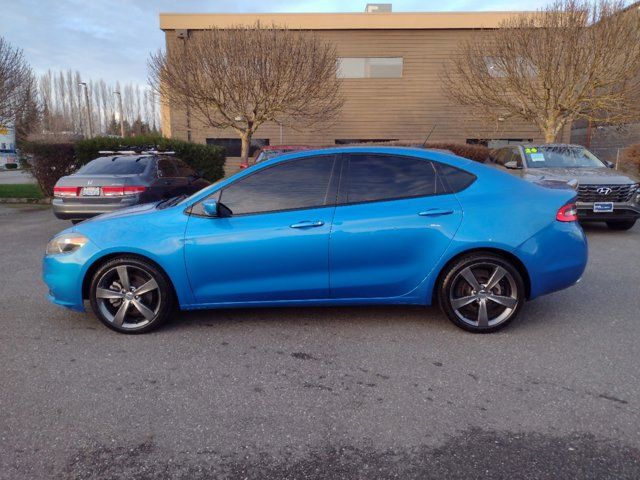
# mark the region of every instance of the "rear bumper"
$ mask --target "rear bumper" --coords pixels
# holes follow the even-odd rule
[[[586,267],[588,258],[588,247],[586,237],[578,222],[555,222],[542,230],[518,247],[514,252],[523,262],[529,274],[530,280],[530,299],[570,287],[580,280]]]
[[[75,202],[69,202],[59,198],[55,198],[52,202],[52,207],[54,215],[59,219],[68,220],[84,219],[105,213],[111,212],[139,204],[141,200],[139,195],[133,195],[129,197],[124,197],[115,202],[109,203],[109,199],[93,199],[89,200],[85,203]]]
[[[576,202],[579,220],[585,222],[625,220],[635,220],[640,218],[640,205],[633,203],[613,203],[614,208],[613,212],[593,212],[593,203],[581,202]]]

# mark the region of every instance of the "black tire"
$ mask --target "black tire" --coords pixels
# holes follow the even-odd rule
[[[170,316],[173,311],[174,299],[174,294],[169,280],[164,273],[151,263],[137,257],[121,256],[107,261],[96,270],[92,278],[89,295],[92,308],[99,320],[108,327],[118,332],[132,334],[146,333],[162,325]]]
[[[620,220],[616,221],[607,221],[606,223],[608,227],[609,228],[613,230],[620,231],[625,231],[631,229],[635,225],[636,221],[636,220]]]
[[[498,255],[486,252],[479,252],[462,256],[447,268],[440,276],[441,280],[438,290],[438,300],[441,309],[456,326],[473,333],[491,333],[503,328],[516,318],[525,300],[525,286],[521,274],[508,260]],[[494,274],[497,284],[485,290]],[[470,271],[475,282],[467,280]],[[471,283],[476,283],[475,289]]]

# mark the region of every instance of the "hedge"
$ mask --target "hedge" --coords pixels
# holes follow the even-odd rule
[[[30,162],[31,171],[44,195],[50,197],[53,195],[53,188],[60,177],[73,173],[77,168],[77,163],[74,159],[74,145],[69,143],[60,143],[56,144],[46,143],[33,143],[22,144],[22,151],[31,155],[32,159]]]
[[[163,150],[174,151],[176,156],[184,161],[197,171],[201,172],[206,179],[212,182],[224,177],[225,156],[223,147],[206,145],[166,138],[159,135],[138,135],[140,136],[122,138],[116,137],[97,137],[76,142],[75,151],[78,162],[81,166],[99,156],[99,150],[117,150],[122,148],[146,146]]]
[[[224,169],[225,157],[223,147],[203,145],[179,140],[169,139],[156,135],[147,135],[126,138],[98,137],[79,141],[75,143],[50,143],[34,142],[23,144],[22,151],[32,156],[31,166],[32,172],[45,196],[52,196],[55,183],[63,176],[71,174],[81,166],[100,156],[99,150],[116,150],[134,147],[147,147],[151,149],[158,148],[162,150],[174,151],[176,156],[184,161],[210,181],[215,181],[224,177]]]

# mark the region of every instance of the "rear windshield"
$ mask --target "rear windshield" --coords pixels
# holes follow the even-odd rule
[[[94,175],[111,174],[115,175],[138,174],[143,173],[150,160],[150,157],[108,157],[104,158],[99,158],[92,161],[80,168],[76,174],[89,175]]]
[[[560,168],[597,168],[606,166],[599,159],[585,148],[570,146],[540,146],[536,147],[525,147],[524,150],[528,168],[547,168],[551,167]]]

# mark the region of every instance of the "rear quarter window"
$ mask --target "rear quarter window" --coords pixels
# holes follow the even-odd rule
[[[452,166],[434,162],[434,164],[443,182],[451,193],[457,193],[467,188],[475,181],[477,177],[470,173]]]

